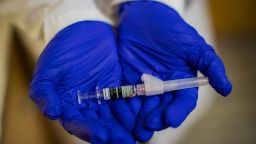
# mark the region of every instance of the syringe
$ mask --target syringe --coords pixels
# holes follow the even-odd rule
[[[137,96],[150,96],[155,95],[162,94],[165,92],[173,91],[183,89],[197,87],[208,84],[208,78],[206,77],[202,77],[190,78],[174,80],[163,81],[151,75],[147,74],[143,74],[140,79],[145,83],[143,84],[131,85],[116,87],[108,88],[104,88],[100,90],[97,88],[95,92],[87,93],[81,93],[79,90],[77,95],[78,103],[81,104],[84,100],[93,99],[97,99],[100,104],[101,99],[102,100],[110,100],[122,98],[127,98]]]

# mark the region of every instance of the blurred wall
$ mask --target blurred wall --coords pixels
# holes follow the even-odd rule
[[[217,36],[226,35],[240,35],[249,34],[251,35],[256,33],[256,0],[209,0],[210,7],[211,7],[213,22],[214,27],[216,31]]]
[[[218,53],[225,65],[227,74],[231,81],[233,86],[233,90],[229,97],[223,98],[216,93],[216,102],[204,116],[195,124],[194,124],[192,129],[180,144],[256,144],[256,136],[255,138],[256,130],[256,117],[255,113],[256,107],[255,103],[256,99],[255,94],[255,86],[254,81],[256,81],[256,69],[255,65],[256,59],[255,55],[256,51],[255,43],[256,39],[256,0],[209,0],[209,6],[210,6],[214,31],[217,39]]]

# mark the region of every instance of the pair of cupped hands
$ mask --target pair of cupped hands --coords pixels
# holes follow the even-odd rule
[[[231,91],[232,87],[225,73],[225,69],[221,60],[216,54],[211,46],[207,44],[194,28],[187,24],[175,10],[163,4],[155,2],[138,2],[128,2],[121,5],[118,14],[119,20],[119,24],[116,30],[106,23],[94,21],[84,21],[73,24],[60,31],[49,43],[39,58],[30,88],[30,96],[44,114],[47,117],[54,120],[58,119],[66,131],[88,142],[98,144],[110,143],[117,144],[131,144],[137,141],[144,142],[149,140],[153,135],[154,131],[160,131],[169,127],[175,128],[179,126],[196,106],[198,95],[198,89],[194,88],[186,89],[149,97],[134,97],[134,98],[105,101],[99,105],[97,100],[89,100],[81,106],[77,102],[77,91],[81,90],[85,92],[95,91],[96,86],[100,88],[120,86],[122,85],[142,83],[140,78],[143,73],[151,74],[163,80],[167,80],[196,77],[198,70],[208,77],[211,85],[220,95],[227,96]]]

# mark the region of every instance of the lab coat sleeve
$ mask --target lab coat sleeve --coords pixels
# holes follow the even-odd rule
[[[24,44],[30,55],[31,55],[35,61],[48,43],[54,36],[57,33],[62,29],[70,25],[80,21],[99,21],[107,23],[112,25],[113,13],[112,0],[10,0],[2,0],[0,7],[0,18],[8,19],[13,26],[16,30],[21,40]]]
[[[168,5],[168,6],[173,8],[174,9],[178,12],[179,12],[180,15],[183,15],[184,14],[185,4],[185,0],[144,0],[145,1],[154,1],[162,3]],[[113,5],[116,5],[124,2],[133,1],[141,1],[139,0],[114,0],[113,3]],[[144,1],[142,0],[140,0],[142,1]]]
[[[63,0],[61,1],[51,8],[50,12],[47,13],[44,19],[44,34],[46,42],[47,43],[57,32],[66,27],[70,25],[79,21],[89,20],[94,21],[101,21],[107,23],[112,24],[112,21],[110,17],[109,17],[101,11],[99,7],[100,7],[96,1],[97,0]]]

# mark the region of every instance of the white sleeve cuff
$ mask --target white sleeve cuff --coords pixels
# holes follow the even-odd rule
[[[181,16],[184,15],[185,3],[185,1],[183,0],[153,0],[155,1],[163,3],[169,6],[177,11]]]
[[[53,8],[51,10],[46,16],[44,20],[44,35],[46,43],[47,43],[62,29],[68,26],[77,22],[87,20],[100,21],[111,24],[113,23],[111,19],[106,15],[105,15],[101,12],[96,4],[95,0],[64,0],[59,3]]]
[[[154,1],[162,3],[169,6],[170,7],[174,9],[181,15],[185,14],[184,13],[185,6],[185,2],[184,0],[143,0],[145,1]],[[114,0],[113,3],[113,5],[119,4],[124,2],[133,1],[141,1],[139,0]],[[140,0],[142,1],[144,1],[142,0]]]

